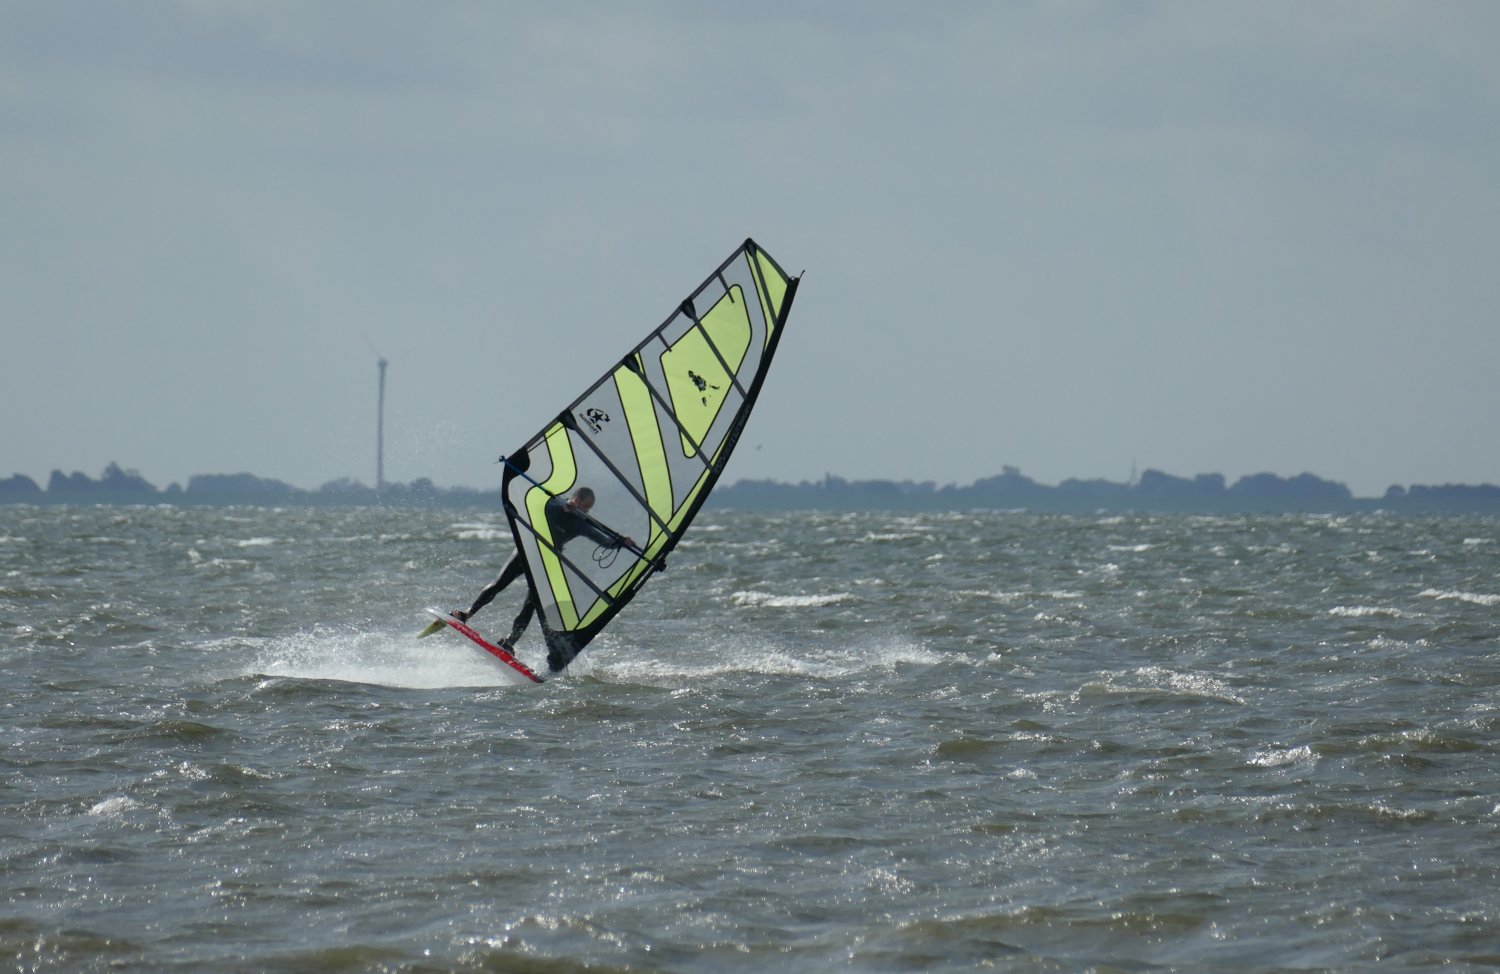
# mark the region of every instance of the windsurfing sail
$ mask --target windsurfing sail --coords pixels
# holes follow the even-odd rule
[[[777,348],[800,278],[788,276],[753,240],[747,239],[655,329],[524,445],[503,459],[502,499],[539,613],[553,669],[564,667],[626,607],[677,544],[721,475],[751,412]],[[555,531],[547,502],[570,497],[585,486],[594,492],[590,532]]]

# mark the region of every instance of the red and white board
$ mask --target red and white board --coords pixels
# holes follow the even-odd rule
[[[500,671],[506,678],[508,682],[518,685],[544,682],[544,678],[514,656],[509,646],[503,642],[497,645],[489,642],[479,633],[467,624],[448,613],[430,607],[427,611],[439,622],[445,624],[463,636],[477,648],[487,653],[489,657],[501,664]]]

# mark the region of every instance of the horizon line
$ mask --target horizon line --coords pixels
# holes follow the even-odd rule
[[[1191,487],[1232,491],[1239,485],[1274,482],[1290,486],[1299,485],[1313,489],[1336,489],[1352,500],[1380,500],[1377,496],[1358,497],[1347,485],[1306,471],[1289,477],[1269,471],[1242,475],[1232,483],[1220,472],[1204,472],[1185,477],[1150,466],[1126,482],[1100,477],[1069,477],[1050,485],[1033,479],[1013,465],[1002,465],[1000,473],[979,477],[967,484],[890,477],[850,478],[829,472],[815,480],[785,481],[770,477],[745,477],[724,484],[721,490],[743,484],[799,489],[841,486],[880,485],[936,491],[962,491],[1001,486],[1000,482],[1023,489],[1058,490],[1069,486],[1138,491],[1142,484]],[[0,491],[24,490],[27,481],[44,494],[60,481],[74,483],[74,489],[136,490],[142,493],[187,491],[196,479],[249,479],[267,487],[304,493],[403,490],[422,485],[423,489],[482,493],[497,491],[498,487],[478,487],[462,484],[440,485],[424,475],[405,483],[387,480],[372,487],[350,476],[336,477],[311,489],[244,471],[232,473],[199,473],[188,476],[186,484],[173,480],[165,487],[158,487],[133,468],[124,468],[112,460],[96,479],[78,470],[68,474],[54,467],[44,483],[18,471],[0,481]],[[1476,484],[1448,482],[1440,484],[1392,482],[1381,497],[1390,497],[1392,493],[1431,489],[1500,490],[1500,486],[1486,482]]]

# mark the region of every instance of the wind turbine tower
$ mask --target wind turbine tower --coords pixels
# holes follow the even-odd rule
[[[383,465],[384,409],[386,374],[388,362],[375,348],[372,342],[366,336],[366,343],[377,356],[378,364],[377,442],[376,459],[376,471],[375,486],[377,491],[382,490],[384,485]]]
[[[388,363],[386,359],[382,357],[378,359],[379,379],[377,425],[376,491],[383,490],[384,485],[383,466],[383,426],[386,372]]]

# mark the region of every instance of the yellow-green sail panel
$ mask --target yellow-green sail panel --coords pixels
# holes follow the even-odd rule
[[[784,313],[784,305],[788,288],[788,279],[768,256],[758,250],[755,259],[760,281],[764,287],[756,289],[763,302],[763,309],[768,322],[768,332],[774,330],[775,324]]]
[[[683,430],[682,449],[690,457],[696,453],[695,443],[701,443],[734,387],[752,340],[752,329],[741,289],[733,288],[701,319],[701,328],[692,328],[662,354],[661,362],[674,412]]]

